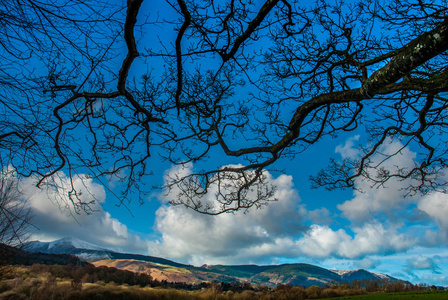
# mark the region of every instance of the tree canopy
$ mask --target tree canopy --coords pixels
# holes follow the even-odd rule
[[[0,3],[0,49],[3,58],[0,62],[0,155],[3,168],[12,168],[21,176],[37,176],[39,185],[55,186],[62,171],[71,178],[85,174],[103,182],[109,175],[121,178],[123,185],[118,197],[123,200],[133,191],[138,191],[142,200],[151,188],[140,184],[151,171],[150,158],[156,156],[178,165],[206,161],[208,167],[197,171],[182,172],[166,181],[165,188],[180,191],[172,204],[182,204],[200,212],[214,214],[262,205],[273,200],[275,187],[267,185],[265,171],[281,159],[300,159],[300,155],[320,140],[346,132],[364,130],[370,143],[359,145],[359,156],[340,160],[331,159],[328,167],[311,178],[314,187],[340,188],[354,187],[354,180],[362,176],[378,186],[395,177],[409,181],[408,193],[436,191],[447,192],[448,104],[448,7],[446,1],[318,0],[314,2],[290,0],[226,1],[167,0],[156,5],[143,0],[128,0],[126,5],[110,1],[87,1],[7,0]],[[386,162],[406,148],[417,149],[413,167],[396,166],[385,168]],[[73,185],[64,190],[78,209],[89,209]],[[394,153],[381,153],[381,146],[397,139],[404,146]],[[221,151],[235,163],[231,165],[213,161],[213,151]],[[216,197],[213,203],[206,201],[204,196],[211,193]],[[381,160],[373,158],[378,154],[383,155]]]

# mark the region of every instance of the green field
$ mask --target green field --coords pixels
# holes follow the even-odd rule
[[[371,300],[375,299],[394,300],[413,300],[428,299],[433,300],[444,299],[448,299],[448,291],[435,291],[433,292],[414,292],[392,293],[383,293],[362,295],[354,296],[350,296],[331,298],[329,299],[336,300]]]

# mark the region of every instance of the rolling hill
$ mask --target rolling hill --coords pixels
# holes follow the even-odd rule
[[[274,265],[204,265],[200,267],[178,263],[170,260],[152,256],[115,252],[74,238],[66,238],[52,242],[44,242],[34,241],[27,244],[25,249],[30,252],[62,254],[62,253],[75,255],[82,259],[90,262],[97,266],[107,266],[137,272],[147,273],[159,281],[193,283],[205,281],[230,282],[240,281],[272,287],[282,284],[305,286],[315,285],[320,286],[330,283],[340,284],[360,280],[377,280],[398,281],[400,280],[384,274],[373,273],[362,269],[350,271],[334,271],[313,265],[301,263]]]

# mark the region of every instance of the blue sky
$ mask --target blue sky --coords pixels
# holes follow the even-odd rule
[[[309,177],[327,165],[331,156],[337,159],[353,158],[358,155],[355,145],[368,143],[364,132],[360,131],[342,134],[334,139],[326,138],[293,159],[283,158],[275,166],[279,171],[265,171],[270,183],[277,187],[276,196],[279,200],[263,208],[216,216],[210,216],[197,213],[180,206],[169,206],[168,201],[176,195],[176,189],[169,192],[156,189],[147,197],[142,205],[134,200],[124,207],[112,193],[120,183],[112,178],[106,183],[107,189],[98,182],[91,179],[74,179],[80,190],[88,188],[98,201],[94,206],[95,213],[75,215],[71,208],[49,191],[36,189],[33,178],[21,180],[21,187],[33,211],[33,222],[38,228],[31,238],[48,241],[71,236],[114,250],[152,255],[196,265],[209,264],[273,264],[301,262],[310,263],[331,269],[355,269],[362,268],[375,272],[381,272],[416,283],[447,285],[448,279],[448,203],[446,194],[431,193],[427,195],[403,198],[400,189],[410,183],[391,180],[383,187],[371,188],[368,182],[357,180],[355,186],[363,191],[331,191],[310,189]],[[205,166],[188,164],[183,168],[160,161],[156,154],[151,161],[152,175],[146,177],[144,183],[148,186],[163,184],[166,176],[175,172],[188,172]],[[386,164],[390,167],[411,165],[416,149],[402,151]],[[160,27],[157,31],[146,30],[143,41],[152,41],[158,35],[172,41],[176,35],[169,29]],[[161,66],[160,61],[148,64],[148,60],[142,57],[133,66],[132,73],[137,76],[151,67],[157,68]],[[208,163],[236,164],[242,161],[232,161],[216,150]],[[169,14],[169,7],[155,7],[163,1],[145,1],[143,10],[155,9]],[[391,153],[401,146],[399,141],[388,140],[380,152]],[[67,185],[67,179],[64,173],[60,173],[60,185]],[[82,197],[92,197],[88,192],[84,192]]]

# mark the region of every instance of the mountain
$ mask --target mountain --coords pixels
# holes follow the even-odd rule
[[[81,240],[70,238],[65,238],[52,242],[43,242],[35,241],[27,244],[25,250],[32,252],[51,253],[63,253],[75,255],[92,263],[96,266],[105,266],[150,274],[153,278],[160,281],[192,283],[204,281],[231,282],[239,281],[274,287],[280,284],[307,286],[315,285],[320,286],[330,283],[348,283],[358,280],[373,280],[400,281],[400,280],[384,274],[372,273],[362,269],[353,271],[345,270],[334,271],[308,264],[302,263],[275,265],[204,265],[200,267],[178,263],[170,260],[151,256],[115,252]]]
[[[40,252],[36,253],[29,252],[22,249],[9,246],[4,244],[0,244],[0,263],[16,265],[31,265],[35,264],[58,265],[66,265],[71,264],[79,266],[84,266],[88,264],[87,262],[82,260],[78,257],[74,255],[68,254],[54,254],[44,253]]]
[[[90,250],[99,251],[105,251],[106,249],[96,245],[87,242],[82,240],[70,237],[66,237],[52,242],[48,242],[32,241],[26,244],[26,248],[28,248],[30,252],[43,252],[55,254],[65,253],[72,252],[78,252],[74,249]]]
[[[137,260],[160,264],[168,265],[181,268],[186,267],[192,267],[187,265],[186,265],[162,258],[137,254],[122,253],[110,250],[104,248],[91,243],[74,238],[62,238],[62,239],[51,242],[32,241],[25,244],[23,248],[27,251],[36,253],[41,252],[41,253],[60,254],[70,254],[78,256],[80,258],[90,262],[101,260],[114,259],[122,259]]]
[[[355,280],[385,280],[394,281],[395,278],[389,276],[384,274],[378,273],[372,273],[362,269],[358,269],[360,270],[350,271],[344,271],[341,275],[341,277],[344,281],[351,282]]]
[[[24,246],[24,250],[31,252],[37,253],[37,252],[53,254],[70,254],[75,255],[85,260],[91,261],[112,258],[108,255],[111,251],[96,245],[74,238],[64,238],[51,242],[47,242],[33,241],[29,242]]]

